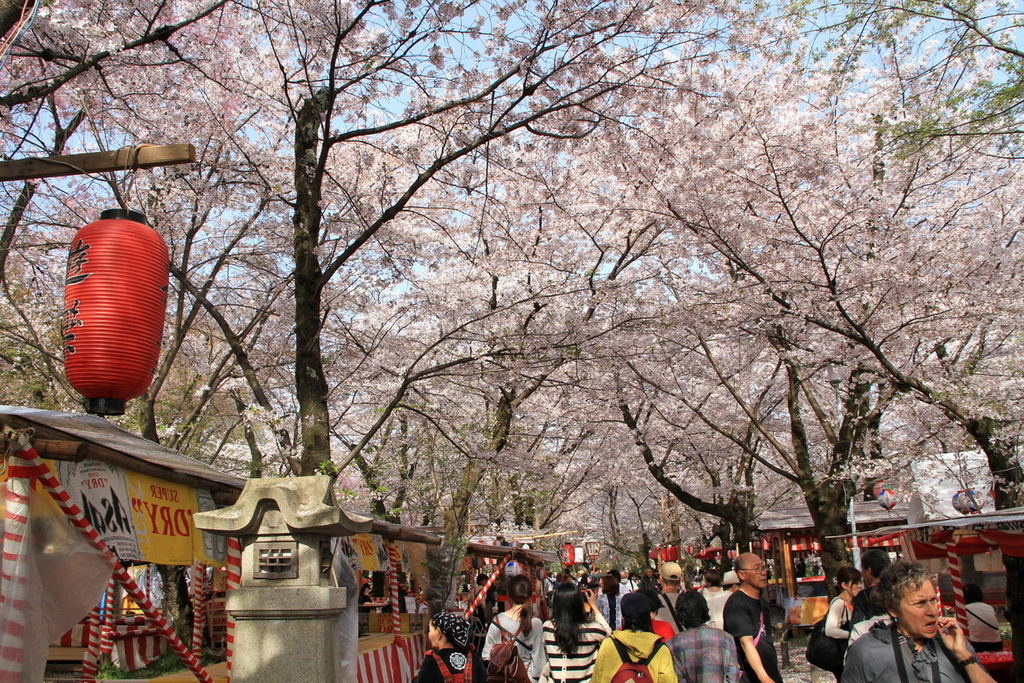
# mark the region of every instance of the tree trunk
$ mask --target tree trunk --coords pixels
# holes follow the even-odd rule
[[[331,459],[330,440],[330,418],[328,406],[328,386],[324,372],[321,345],[323,272],[317,253],[322,217],[320,206],[322,171],[319,161],[320,135],[326,108],[326,93],[321,91],[304,101],[297,115],[295,145],[295,177],[296,203],[293,218],[293,249],[295,261],[295,365],[296,395],[299,408],[299,442],[298,475],[313,475],[320,463]]]
[[[843,538],[828,538],[832,536],[841,536],[849,532],[847,524],[849,499],[847,487],[840,485],[833,485],[811,481],[804,484],[804,496],[817,532],[821,546],[821,559],[825,576],[831,579],[835,577],[838,569],[843,566],[852,564],[852,557]],[[837,594],[835,583],[829,579],[827,583],[830,598]]]
[[[163,604],[163,610],[168,619],[172,623],[173,629],[183,643],[190,644],[192,637],[193,611],[185,575],[190,567],[171,565],[157,565],[163,584],[164,597]]]
[[[155,443],[159,443],[159,438],[156,425],[155,406],[155,396],[153,396],[151,391],[148,390],[142,401],[139,402],[140,416],[139,414],[140,432],[141,436],[146,439]]]

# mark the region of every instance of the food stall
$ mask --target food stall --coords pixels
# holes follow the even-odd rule
[[[429,582],[428,562],[433,559],[442,541],[440,537],[417,528],[373,520],[371,532],[339,538],[339,549],[362,581],[370,581],[375,573],[384,573],[384,594],[377,597],[382,599],[366,603],[359,616],[359,652],[357,676],[358,683],[384,683],[411,679],[419,669],[425,652],[429,647],[426,633],[429,622],[422,596]],[[405,589],[406,594],[402,597],[400,589]]]
[[[15,680],[41,678],[48,655],[82,658],[82,680],[93,680],[100,655],[109,654],[124,668],[143,666],[170,645],[200,680],[211,680],[199,664],[197,643],[182,644],[139,578],[140,567],[146,564],[215,566],[226,562],[226,544],[197,530],[191,520],[194,512],[216,508],[237,498],[244,481],[127,432],[99,417],[0,405],[6,455],[0,473],[5,492],[3,600],[0,605],[9,645],[0,661],[0,671]],[[118,592],[122,588],[141,613],[124,615]],[[198,597],[201,581],[192,581]]]
[[[537,615],[546,620],[547,603],[543,600],[545,580],[547,576],[546,564],[561,564],[563,558],[556,552],[540,550],[522,547],[474,542],[467,543],[464,571],[473,572],[473,578],[481,568],[486,566],[490,573],[488,580],[477,594],[477,598],[467,603],[465,615],[469,619],[488,591],[493,587],[499,587],[497,598],[500,612],[501,605],[508,602],[508,597],[500,592],[505,584],[501,579],[509,566],[518,563],[535,581],[533,600],[538,606]],[[481,624],[479,628],[487,628]]]
[[[763,512],[757,525],[762,535],[761,544],[763,557],[770,568],[768,598],[787,611],[786,622],[792,624],[807,625],[815,623],[826,613],[828,604],[827,589],[820,556],[821,542],[806,504],[802,502],[787,507],[777,506]],[[866,531],[906,521],[908,505],[898,501],[888,510],[875,501],[855,501],[852,506],[857,530]],[[899,540],[886,538],[878,544],[894,551],[899,551]]]

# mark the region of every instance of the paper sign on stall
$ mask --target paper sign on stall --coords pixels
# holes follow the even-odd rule
[[[211,533],[206,531],[195,529],[193,524],[194,542],[194,553],[195,561],[212,566],[222,566],[226,565],[228,540],[226,536]],[[215,510],[219,507],[214,500],[210,492],[199,488],[196,492],[198,501],[199,511],[203,512]]]
[[[378,552],[377,545],[374,541],[374,537],[370,534],[361,533],[351,536],[351,543],[359,557],[362,569],[368,571],[382,571],[387,569],[386,562],[383,564],[378,561]],[[386,550],[383,557],[387,557]]]
[[[78,504],[86,517],[110,549],[123,561],[132,562],[146,560],[139,546],[136,530],[136,520],[131,513],[132,504],[128,493],[124,470],[96,460],[88,459],[78,463],[63,461],[57,463],[58,478],[74,502]]]

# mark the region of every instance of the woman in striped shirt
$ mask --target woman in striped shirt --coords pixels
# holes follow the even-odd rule
[[[543,642],[547,661],[540,683],[586,683],[590,681],[598,648],[611,631],[607,623],[595,606],[596,597],[590,589],[586,597],[573,583],[564,583],[555,588],[551,601],[552,619],[543,623]]]

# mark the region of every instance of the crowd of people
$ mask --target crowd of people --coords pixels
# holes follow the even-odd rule
[[[686,589],[680,564],[667,561],[638,579],[612,571],[600,577],[584,577],[579,583],[564,575],[549,592],[550,618],[543,622],[534,614],[533,581],[522,574],[508,580],[509,607],[491,618],[480,648],[471,645],[471,623],[455,613],[438,613],[432,618],[429,633],[431,648],[415,683],[484,683],[495,675],[493,659],[513,650],[522,669],[518,683],[610,683],[619,671],[643,669],[643,677],[653,683],[783,683],[765,591],[768,581],[765,563],[756,553],[739,554],[731,572],[707,571],[701,589]],[[831,601],[824,623],[824,635],[841,643],[846,658],[832,672],[841,683],[900,683],[961,681],[987,683],[994,681],[979,663],[975,651],[990,648],[992,628],[999,637],[994,613],[980,598],[980,592],[968,594],[968,614],[991,628],[977,630],[987,641],[969,639],[954,618],[942,616],[934,580],[919,564],[903,561],[890,562],[887,554],[879,550],[865,552],[861,569],[842,567],[836,575],[837,596]]]

